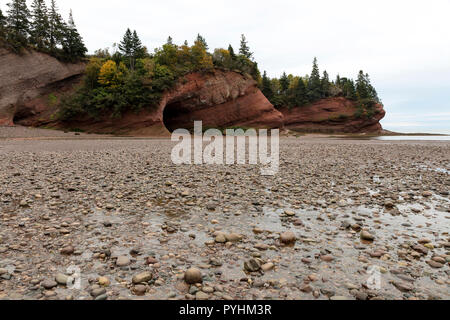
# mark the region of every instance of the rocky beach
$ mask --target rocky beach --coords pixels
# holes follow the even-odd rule
[[[154,299],[223,300],[240,299],[311,300],[450,299],[450,201],[449,196],[450,142],[428,141],[382,141],[345,139],[312,135],[280,138],[280,170],[276,176],[261,177],[258,166],[178,166],[171,163],[170,154],[174,143],[167,139],[123,138],[67,133],[49,130],[3,127],[0,133],[0,299],[54,299],[85,300]]]

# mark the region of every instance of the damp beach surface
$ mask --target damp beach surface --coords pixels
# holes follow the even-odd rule
[[[52,133],[44,137],[39,132],[14,134],[9,130],[0,143],[0,299],[210,299],[422,299],[449,299],[450,223],[450,141],[387,141],[339,139],[313,135],[294,138],[280,138],[280,168],[276,176],[261,176],[258,165],[173,165],[170,157],[174,142],[162,139],[138,139]],[[200,272],[200,281],[188,284],[184,273],[191,267]]]

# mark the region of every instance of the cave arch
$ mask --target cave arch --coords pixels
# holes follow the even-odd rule
[[[192,108],[183,101],[176,101],[174,102],[170,102],[165,105],[162,112],[162,121],[166,129],[171,133],[178,129],[186,129],[191,130],[193,129],[194,121],[203,121],[202,117],[198,115],[198,113],[194,112]]]

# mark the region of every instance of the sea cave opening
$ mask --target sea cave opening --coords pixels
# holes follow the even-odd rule
[[[163,112],[163,122],[166,128],[171,132],[172,132],[178,129],[185,129],[192,130],[194,126],[194,121],[201,120],[203,119],[196,119],[193,112],[192,113],[192,108],[187,107],[181,102],[173,102],[166,105]]]

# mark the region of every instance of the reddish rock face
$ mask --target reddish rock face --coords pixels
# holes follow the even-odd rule
[[[359,118],[355,116],[357,109],[356,102],[340,97],[335,97],[321,100],[310,105],[288,109],[289,108],[283,108],[279,110],[284,116],[284,124],[287,129],[296,130],[304,132],[327,133],[378,133],[382,131],[382,127],[380,122],[384,117],[386,113],[382,105],[377,105],[375,111],[375,115],[368,119],[364,116]]]
[[[170,131],[180,128],[192,129],[194,125],[194,121],[201,120],[204,128],[250,127],[267,128],[277,128],[283,126],[283,115],[275,109],[257,87],[256,81],[239,73],[216,70],[208,74],[193,73],[188,75],[182,83],[164,97],[160,105],[160,109],[163,113],[163,122]]]
[[[58,122],[53,116],[59,107],[55,97],[71,91],[82,75],[85,67],[84,63],[74,64],[65,64],[48,55],[32,51],[20,56],[0,48],[0,125],[8,125],[19,124],[27,126],[51,126],[62,129],[80,129],[86,132],[149,136],[168,136],[170,132],[179,128],[192,129],[195,121],[203,121],[203,128],[229,128],[234,127],[251,128],[285,128],[308,132],[380,132],[382,128],[379,122],[385,115],[382,105],[377,106],[377,113],[370,119],[355,117],[356,108],[355,103],[342,97],[325,99],[304,107],[276,110],[257,87],[257,83],[249,76],[234,72],[216,69],[206,73],[191,73],[180,79],[173,89],[164,94],[159,105],[153,108],[147,108],[138,113],[130,112],[123,114],[121,118],[112,118],[108,113],[97,120],[81,118],[68,122]]]
[[[203,121],[203,128],[253,127],[260,128],[278,128],[283,126],[283,115],[273,107],[257,87],[256,81],[237,72],[215,70],[208,73],[191,73],[180,79],[175,87],[164,95],[158,107],[151,109],[145,109],[138,113],[130,112],[125,114],[119,119],[114,119],[106,116],[97,121],[79,119],[75,122],[62,124],[66,127],[78,128],[89,132],[102,133],[111,133],[131,135],[169,135],[170,131],[177,129],[192,129],[195,121]]]

